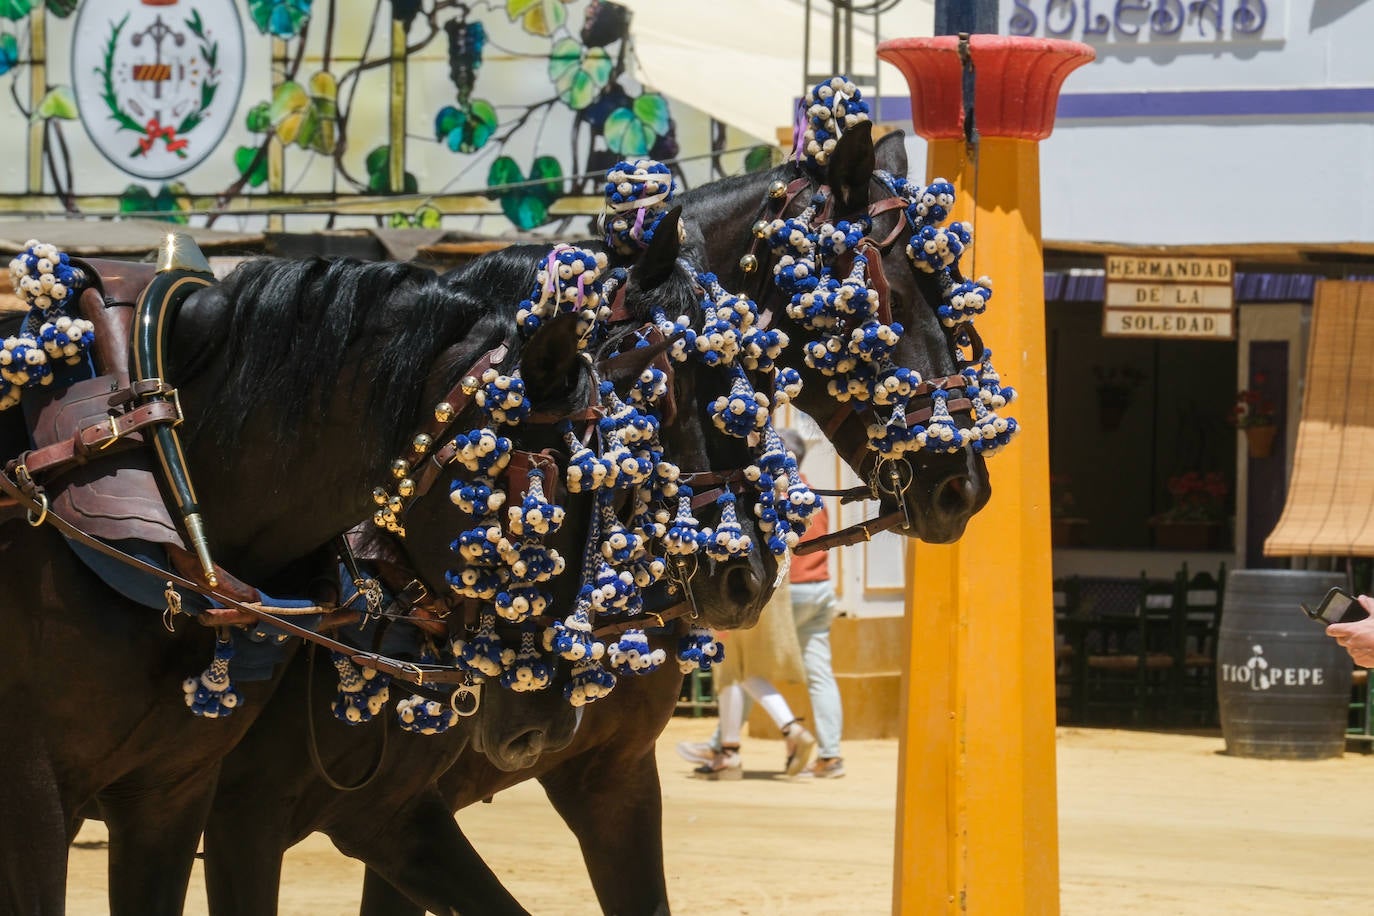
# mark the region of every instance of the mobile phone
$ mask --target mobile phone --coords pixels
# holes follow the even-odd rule
[[[1339,587],[1334,587],[1329,590],[1315,609],[1309,608],[1305,603],[1300,605],[1305,614],[1312,619],[1327,624],[1355,622],[1367,618],[1369,614],[1355,597]]]

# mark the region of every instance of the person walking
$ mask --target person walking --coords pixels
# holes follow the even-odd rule
[[[726,636],[726,660],[716,682],[726,685],[717,691],[720,722],[715,735],[706,742],[680,742],[676,751],[688,762],[699,764],[693,775],[711,779],[740,779],[739,735],[746,712],[746,696],[761,704],[785,736],[787,757],[784,769],[789,777],[836,778],[846,775],[840,749],[843,718],[841,700],[831,664],[830,629],[838,608],[825,551],[792,558],[787,591],[776,594],[755,629]],[[754,673],[740,676],[729,668],[733,653],[744,667],[757,667],[756,653],[774,656],[772,676],[782,679],[805,679],[815,719],[815,736],[793,715],[784,698],[766,677]],[[795,429],[783,428],[778,433],[800,465],[806,454],[805,440]],[[801,541],[812,540],[829,532],[828,517],[823,503],[811,520]],[[819,745],[820,756],[808,765],[811,752]]]

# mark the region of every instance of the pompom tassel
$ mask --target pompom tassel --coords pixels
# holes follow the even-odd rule
[[[360,724],[368,722],[384,708],[389,698],[390,677],[372,668],[360,668],[344,655],[333,652],[331,660],[339,674],[338,693],[330,707],[336,719],[347,724]]]
[[[573,666],[572,673],[563,690],[565,699],[574,707],[581,707],[609,694],[615,685],[615,676],[601,665],[599,660],[585,659]]]
[[[646,635],[642,629],[630,629],[622,633],[619,639],[608,647],[607,658],[614,672],[622,676],[645,675],[653,672],[666,661],[666,650],[651,648]]]
[[[716,640],[709,629],[692,626],[687,634],[679,639],[679,647],[677,656],[679,669],[683,674],[688,674],[695,670],[709,671],[713,665],[722,661],[725,656],[725,647]]]
[[[207,718],[227,717],[242,703],[242,696],[234,686],[229,675],[229,665],[235,654],[232,639],[229,635],[217,636],[212,663],[200,676],[186,679],[183,683],[186,704],[194,715]]]
[[[445,732],[459,721],[459,715],[444,702],[414,694],[396,703],[396,713],[400,727],[407,732],[424,735],[437,735]]]

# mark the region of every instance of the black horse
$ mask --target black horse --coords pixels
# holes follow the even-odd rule
[[[440,792],[455,811],[531,777],[539,778],[551,802],[579,840],[593,887],[604,913],[665,915],[669,911],[664,866],[656,740],[673,714],[683,679],[675,671],[661,670],[618,686],[616,692],[587,711],[569,748],[543,756],[534,767],[514,773],[500,771],[480,755],[466,752],[440,779]],[[746,274],[739,265],[740,255],[751,247],[751,227],[771,183],[804,177],[793,165],[700,186],[681,199],[693,221],[687,258],[716,271],[727,288],[759,291],[759,305],[775,304],[777,295],[766,282],[766,271]],[[953,456],[922,456],[914,460],[917,485],[905,494],[913,522],[902,533],[938,542],[957,539],[969,517],[986,504],[990,491],[983,458],[966,453]],[[893,315],[906,326],[906,341],[896,359],[928,376],[953,374],[955,352],[935,317],[939,288],[912,267],[898,243],[882,253]],[[900,132],[888,135],[875,148],[866,129],[846,133],[834,153],[825,183],[842,195],[846,211],[860,212],[892,196],[876,170],[906,176],[907,160]],[[807,381],[796,404],[818,421],[836,447],[867,481],[874,461],[866,455],[863,424],[847,418],[832,428],[836,404],[824,396],[824,380],[800,363],[793,363]],[[369,871],[361,911],[368,916],[400,916],[421,911]],[[688,309],[694,292],[680,281],[658,291],[670,309]],[[901,210],[879,211],[872,234],[882,239],[898,228]],[[773,313],[795,338],[799,332],[779,307]]]
[[[884,180],[884,174],[906,178],[908,163],[902,132],[894,131],[873,144],[870,123],[864,122],[843,133],[829,160],[824,180],[795,163],[699,186],[680,197],[685,221],[700,229],[705,261],[728,289],[748,291],[794,341],[805,340],[805,333],[788,315],[780,292],[773,286],[766,248],[758,248],[752,226],[765,211],[771,186],[795,187],[778,216],[796,216],[822,184],[829,187],[836,221],[872,214],[871,238],[879,243],[892,317],[906,328],[892,360],[896,365],[917,370],[924,378],[957,375],[956,350],[936,315],[942,292],[934,275],[916,270],[903,251],[910,232],[904,207]],[[790,346],[782,361],[801,372],[807,381],[794,405],[813,418],[856,474],[882,498],[884,511],[906,510],[900,533],[934,543],[957,541],[969,519],[986,504],[992,492],[983,456],[967,448],[954,454],[908,453],[903,459],[913,473],[895,467],[877,475],[878,455],[867,447],[867,416],[827,396],[825,381],[803,365],[801,346]],[[752,269],[746,271],[744,254],[759,251]],[[890,471],[896,471],[898,484],[891,483]]]
[[[212,911],[217,914],[274,912],[283,851],[311,831],[324,831],[343,852],[361,859],[377,874],[431,911],[504,912],[486,873],[459,832],[435,782],[464,751],[487,761],[494,772],[514,775],[546,753],[560,752],[567,742],[545,743],[543,734],[567,707],[557,689],[510,700],[500,688],[488,687],[484,696],[502,699],[502,716],[480,715],[472,728],[461,726],[441,736],[398,735],[391,740],[366,786],[354,792],[336,792],[336,778],[351,783],[372,767],[382,725],[375,723],[365,729],[340,726],[319,703],[307,709],[301,697],[330,690],[330,676],[299,658],[292,663],[283,686],[236,750],[226,759],[206,833],[206,871]],[[665,456],[688,472],[740,470],[753,459],[743,441],[716,432],[707,415],[707,405],[729,387],[724,373],[693,364],[673,373],[675,419],[661,430]],[[695,610],[711,625],[723,629],[752,623],[771,591],[777,564],[771,555],[756,551],[746,558],[723,562],[702,558],[690,578]],[[521,246],[483,257],[449,278],[451,286],[481,290],[491,304],[514,303],[528,293],[547,248]],[[677,261],[678,239],[674,212],[630,273],[623,309],[635,318],[624,330],[640,327],[661,284],[687,276]],[[425,533],[428,528],[454,524],[455,511],[427,506],[407,516],[407,541],[428,545],[441,542]],[[412,544],[407,551],[421,580],[441,582],[448,555],[417,551]],[[610,362],[613,380],[623,391],[645,365],[634,354],[654,352],[647,347]],[[304,739],[308,718],[313,719],[320,760],[330,779],[313,769]],[[666,673],[650,676],[656,685],[680,680],[670,643]],[[638,695],[637,677],[622,677],[616,689]],[[759,539],[742,499],[741,527]],[[499,727],[509,743],[497,744],[490,733]],[[274,775],[269,783],[261,779],[264,768]],[[475,902],[475,888],[487,896]],[[708,507],[698,511],[709,522]],[[623,330],[608,345],[621,342]]]
[[[218,563],[277,595],[300,594],[293,586],[334,566],[325,544],[373,512],[371,493],[431,406],[481,354],[505,340],[511,344],[510,363],[526,363],[525,383],[533,401],[569,412],[575,403],[576,350],[555,321],[521,348],[510,312],[488,308],[483,297],[453,289],[430,272],[410,265],[268,260],[247,262],[223,283],[190,296],[174,322],[168,378],[178,386],[185,409],[184,440]],[[0,561],[9,572],[0,621],[0,730],[11,750],[0,763],[0,911],[59,912],[64,908],[66,848],[82,816],[97,801],[111,833],[111,910],[115,913],[178,913],[221,761],[264,707],[276,680],[242,684],[245,703],[226,721],[197,720],[186,711],[180,682],[204,667],[215,641],[211,630],[184,624],[169,636],[148,609],[125,600],[89,571],[55,532],[8,522],[0,527]],[[19,418],[6,413],[0,425],[10,456],[28,446]]]

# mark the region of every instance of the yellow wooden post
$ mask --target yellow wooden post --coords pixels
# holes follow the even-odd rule
[[[989,459],[993,498],[953,546],[914,545],[908,555],[909,664],[904,681],[904,730],[898,792],[894,901],[896,913],[1053,914],[1058,912],[1058,865],[1054,730],[1055,714],[1042,248],[1040,232],[1038,141],[1049,135],[1060,86],[1069,72],[1093,58],[1089,46],[1070,42],[977,35],[967,38],[899,39],[881,43],[877,53],[903,71],[911,87],[913,128],[929,140],[928,177],[942,176],[954,183],[958,200],[953,217],[972,225],[973,246],[961,263],[967,276],[990,275],[995,283],[989,309],[976,323],[1004,380],[1019,391],[1019,399],[1001,413],[1017,417],[1022,430],[1006,450]],[[962,94],[965,59],[974,66],[976,132],[967,137]]]

